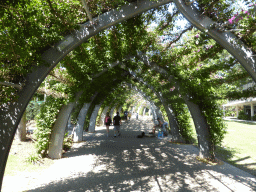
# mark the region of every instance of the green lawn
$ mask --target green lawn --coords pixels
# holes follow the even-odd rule
[[[47,168],[48,167],[52,164],[52,160],[44,159],[43,161],[36,163],[38,164],[32,164],[34,163],[27,162],[25,158],[20,158],[15,155],[9,155],[5,171],[5,175],[8,176],[14,176],[23,172],[35,172],[40,171]]]
[[[225,121],[227,125],[227,133],[225,136],[221,147],[217,147],[215,153],[216,153],[216,157],[235,166],[252,174],[256,176],[256,123],[251,123],[231,121]],[[195,132],[194,136],[196,139],[196,134]],[[192,118],[191,121],[192,123]]]
[[[223,142],[222,147],[217,148],[216,152],[216,156],[223,160],[228,162],[246,171],[247,171],[256,176],[256,124],[254,123],[239,122],[229,121],[225,121],[227,124],[227,134],[226,134]]]

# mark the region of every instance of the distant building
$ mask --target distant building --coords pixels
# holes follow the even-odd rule
[[[225,110],[225,107],[229,107],[231,106],[235,107],[237,116],[238,116],[239,108],[242,108],[247,115],[251,116],[251,121],[256,112],[256,97],[250,97],[250,98],[238,100],[232,101],[230,101],[226,104],[222,105],[224,110]],[[242,89],[245,90],[251,87],[255,86],[256,83],[254,82],[253,82],[243,85]]]

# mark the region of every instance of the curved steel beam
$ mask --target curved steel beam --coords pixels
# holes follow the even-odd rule
[[[191,101],[190,100],[190,95],[186,94],[188,95],[182,95],[182,97],[188,107],[189,110],[193,119],[198,137],[198,144],[200,151],[199,155],[205,158],[213,158],[212,150],[213,150],[209,132],[209,126],[204,115],[203,115],[202,111],[199,106]],[[182,88],[179,82],[174,80],[174,76],[168,74],[170,73],[163,68],[159,67],[156,63],[152,62],[151,63],[149,59],[146,55],[142,55],[141,59],[144,63],[146,65],[151,69],[156,71],[165,77],[170,82],[174,82],[175,86],[178,90],[182,89]]]
[[[47,65],[36,66],[33,68],[31,73],[27,75],[25,85],[19,94],[19,98],[17,102],[3,105],[0,110],[0,120],[1,118],[0,127],[0,189],[1,189],[4,172],[7,159],[14,135],[23,113],[25,110],[28,103],[37,89],[52,69],[70,52],[75,48],[87,40],[91,37],[108,28],[116,24],[133,17],[150,9],[155,8],[168,3],[172,2],[172,0],[160,0],[156,2],[148,0],[142,0],[132,4],[125,5],[118,9],[112,10],[108,12],[101,15],[92,22],[96,25],[92,25],[90,22],[80,25],[80,29],[75,31],[69,35],[64,38],[64,39],[42,54],[42,59]]]
[[[182,139],[182,138],[179,132],[179,127],[176,116],[175,115],[173,112],[173,109],[169,106],[168,106],[165,98],[163,97],[161,93],[156,91],[154,87],[146,82],[142,79],[138,77],[137,76],[135,72],[134,74],[136,79],[143,83],[145,85],[153,91],[157,96],[163,105],[168,117],[170,128],[171,126],[172,141],[181,141]],[[163,122],[163,119],[162,120]]]
[[[135,87],[130,84],[129,83],[130,88],[135,90],[136,91],[137,91],[150,103],[151,107],[153,110],[154,111],[156,111],[157,109],[158,113],[157,116],[161,118],[159,119],[163,119],[162,116],[163,115],[159,113],[162,111],[158,108],[160,107],[157,107],[153,101],[151,101],[149,97],[141,90],[137,87]],[[154,119],[155,121],[157,117],[156,117],[154,113],[153,117],[154,115]]]
[[[218,43],[222,46],[235,58],[239,61],[239,62],[245,69],[250,75],[256,83],[256,65],[255,54],[240,40],[233,34],[230,32],[224,32],[217,28],[213,29],[210,28],[216,23],[213,21],[208,17],[203,15],[191,4],[186,5],[186,1],[182,0],[173,0],[179,10],[190,23],[197,28],[202,31],[205,32]]]

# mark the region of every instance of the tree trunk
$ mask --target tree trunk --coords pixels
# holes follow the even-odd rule
[[[26,141],[26,112],[24,112],[22,117],[18,126],[16,136],[17,134],[17,139],[20,141]]]

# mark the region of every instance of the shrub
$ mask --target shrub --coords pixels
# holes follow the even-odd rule
[[[225,109],[225,116],[229,116],[234,117],[236,114],[236,112],[231,110],[227,110],[227,112]]]
[[[37,113],[38,114],[40,111],[40,106],[41,108],[40,102],[30,101],[26,109],[26,119],[29,121],[34,120]]]
[[[35,163],[39,162],[41,158],[40,157],[38,154],[33,154],[28,157],[26,159],[27,162],[35,164]]]
[[[63,150],[66,151],[67,151],[72,147],[73,141],[72,135],[68,136],[68,133],[66,133],[64,138],[63,145]]]
[[[50,134],[51,136],[53,126],[57,118],[57,116],[61,107],[64,103],[64,99],[56,99],[50,96],[48,96],[44,104],[42,104],[40,111],[36,116],[37,130],[36,128],[35,135],[36,141],[35,146],[37,150],[38,154],[40,154],[44,158],[47,154],[49,146],[50,138]]]
[[[189,118],[190,118],[189,111],[186,109],[184,104],[180,103],[173,103],[172,105],[172,109],[173,109],[179,125],[179,130],[182,137],[186,141],[184,142],[189,143],[193,141],[193,133],[192,126],[191,126]]]
[[[245,114],[245,112],[244,111],[240,111],[238,115],[238,119],[245,120],[251,120],[251,119],[250,115]]]

